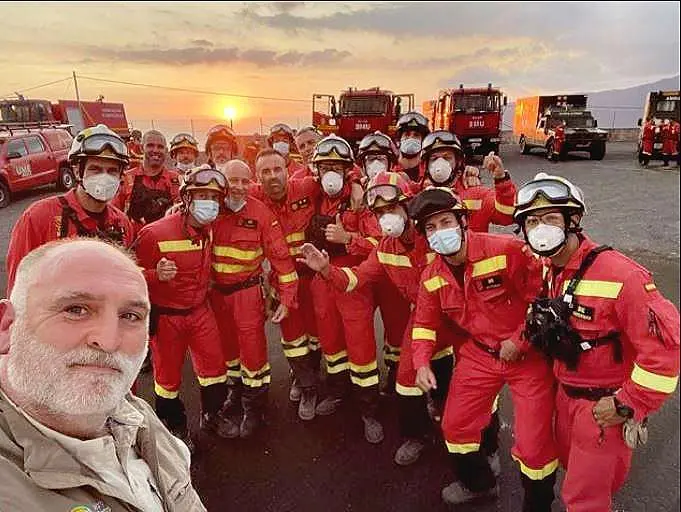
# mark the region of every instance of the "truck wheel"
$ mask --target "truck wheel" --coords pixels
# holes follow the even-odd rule
[[[0,208],[3,208],[9,205],[11,200],[11,194],[8,186],[4,181],[0,181]]]
[[[605,157],[606,149],[605,144],[601,144],[603,145],[598,145],[591,148],[590,153],[590,159],[593,160],[601,160]]]
[[[524,137],[521,137],[519,142],[520,146],[520,151],[522,155],[526,155],[530,153],[530,149],[528,146]]]
[[[58,177],[57,186],[58,190],[67,191],[71,189],[75,186],[76,182],[75,177],[71,168],[64,166],[59,169],[59,173]]]

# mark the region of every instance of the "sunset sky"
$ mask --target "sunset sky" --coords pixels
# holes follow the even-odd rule
[[[679,2],[640,3],[566,3],[282,2],[164,2],[0,2],[2,15],[0,96],[70,76],[74,69],[78,74],[81,99],[95,100],[102,93],[107,101],[124,102],[130,123],[145,130],[151,122],[169,134],[190,128],[191,118],[198,133],[224,115],[226,109],[233,108],[235,128],[240,133],[258,132],[261,117],[265,128],[280,120],[295,127],[310,124],[312,93],[337,94],[349,86],[367,87],[378,86],[398,92],[414,92],[419,111],[422,101],[435,96],[439,88],[492,83],[502,87],[510,99],[534,93],[582,92],[627,87],[679,74]],[[91,81],[84,77],[256,96],[287,98],[300,101],[259,100],[181,92]],[[55,100],[76,98],[72,81],[24,92],[27,97]]]

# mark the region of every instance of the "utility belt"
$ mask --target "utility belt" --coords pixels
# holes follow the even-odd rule
[[[156,334],[158,327],[159,320],[161,316],[187,316],[196,310],[199,306],[187,309],[179,309],[160,306],[153,304],[151,306],[149,321],[149,334],[154,335]]]
[[[229,285],[224,285],[216,283],[212,283],[212,288],[217,291],[223,295],[227,296],[232,294],[238,291],[257,286],[262,284],[262,275],[257,275],[249,278],[244,281],[237,283]]]
[[[475,346],[487,353],[496,359],[500,359],[500,351],[498,350],[493,349],[487,345],[474,339],[472,341]]]
[[[583,399],[596,402],[605,397],[614,395],[618,388],[583,387],[577,387],[564,384],[560,384],[568,397],[574,399]]]

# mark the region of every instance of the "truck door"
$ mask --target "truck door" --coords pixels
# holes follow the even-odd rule
[[[547,117],[542,117],[539,121],[535,132],[534,139],[532,143],[539,145],[544,146],[547,137],[546,136],[548,132],[547,127]]]
[[[393,121],[389,124],[396,125],[400,115],[410,112],[414,110],[414,94],[396,94],[392,96],[393,112]],[[398,112],[396,108],[399,110]]]
[[[30,181],[32,174],[31,164],[26,145],[23,138],[18,138],[9,141],[5,146],[7,161],[7,173],[10,189],[14,192],[24,190],[30,187]]]
[[[30,187],[56,182],[58,169],[56,160],[53,153],[38,135],[31,135],[24,138],[28,150],[32,173]]]
[[[336,100],[333,95],[319,94],[313,94],[312,107],[312,125],[326,135],[333,133],[337,130],[337,116],[338,116]]]

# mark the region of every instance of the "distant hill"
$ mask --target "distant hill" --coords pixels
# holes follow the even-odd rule
[[[601,128],[632,128],[637,126],[637,122],[643,113],[643,106],[648,92],[660,90],[680,90],[681,75],[676,76],[664,79],[658,81],[624,89],[617,89],[586,93],[588,97],[588,105],[598,122]],[[504,129],[512,129],[515,104],[510,102],[504,113]]]

